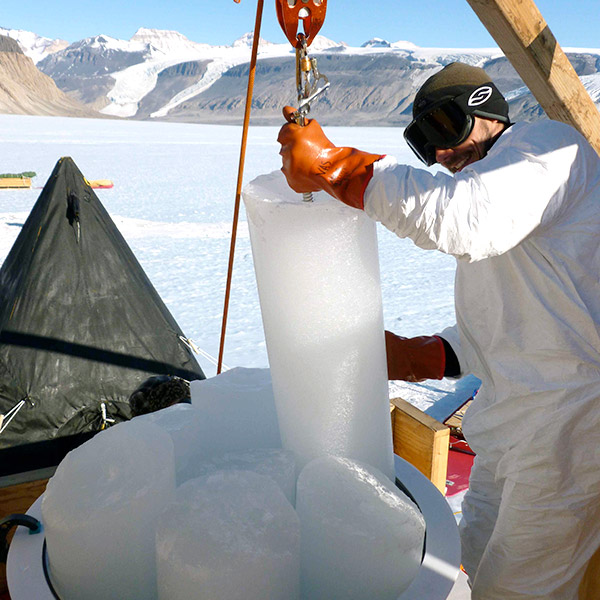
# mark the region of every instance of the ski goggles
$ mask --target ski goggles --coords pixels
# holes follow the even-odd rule
[[[462,98],[460,97],[449,99],[445,99],[435,104],[422,114],[416,117],[406,128],[404,132],[404,137],[409,146],[421,161],[430,166],[436,162],[436,148],[452,148],[465,141],[472,131],[474,124],[474,117],[465,111],[460,102]]]

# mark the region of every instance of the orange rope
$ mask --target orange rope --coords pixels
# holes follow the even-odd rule
[[[233,220],[230,248],[228,272],[227,277],[220,344],[217,368],[217,374],[221,373],[223,361],[224,346],[231,287],[237,229],[238,224],[245,155],[255,75],[257,57],[264,0],[258,0],[249,74],[241,145]]]

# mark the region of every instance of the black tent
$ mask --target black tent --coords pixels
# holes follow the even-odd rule
[[[41,455],[34,447],[45,448],[43,454],[48,454],[48,440],[55,440],[64,448],[66,438],[88,435],[111,423],[130,418],[128,396],[146,378],[155,374],[177,375],[189,380],[205,378],[189,348],[187,340],[103,206],[71,158],[60,158],[0,271],[0,413],[5,415],[4,430],[0,435],[0,450],[23,446],[31,455]]]

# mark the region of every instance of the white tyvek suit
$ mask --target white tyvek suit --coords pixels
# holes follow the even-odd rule
[[[463,509],[461,531],[464,564],[473,584],[472,597],[477,600],[568,600],[577,598],[577,587],[587,563],[600,543],[600,159],[583,138],[572,128],[552,121],[516,125],[504,132],[486,157],[453,176],[396,164],[388,156],[377,163],[365,195],[365,212],[402,237],[410,237],[420,248],[441,250],[457,257],[455,292],[457,326],[440,333],[454,347],[464,373],[473,373],[483,381],[480,391],[463,420],[463,431],[477,455]]]

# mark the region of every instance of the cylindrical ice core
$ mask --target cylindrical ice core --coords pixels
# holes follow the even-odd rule
[[[50,480],[42,501],[42,512],[50,566],[50,576],[59,597],[65,600],[152,600],[157,597],[155,555],[155,528],[160,512],[173,499],[175,492],[175,475],[173,443],[168,433],[149,421],[133,419],[100,432],[84,444],[67,454]]]
[[[376,226],[362,211],[350,208],[324,193],[314,194],[314,202],[307,203],[289,188],[281,171],[257,177],[244,189],[243,196],[248,217],[250,236],[273,387],[283,446],[295,452],[300,467],[313,458],[328,454],[357,459],[372,465],[393,479],[393,457]]]

